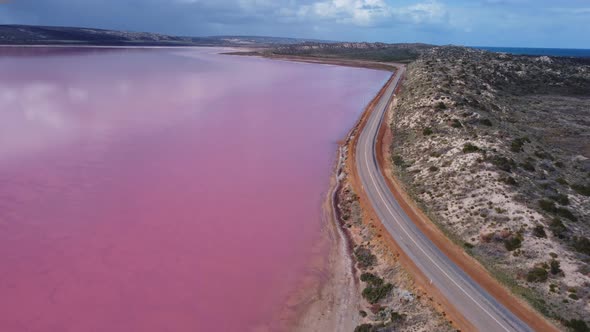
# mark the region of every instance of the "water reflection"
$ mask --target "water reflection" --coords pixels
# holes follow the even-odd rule
[[[327,187],[336,144],[353,124],[363,107],[384,82],[388,73],[368,70],[300,64],[252,58],[216,55],[211,49],[185,50],[158,49],[108,52],[83,49],[60,56],[0,56],[0,256],[3,262],[0,277],[0,331],[146,331],[243,331],[263,327],[275,331],[281,326],[278,311],[307,271],[311,256],[324,254],[314,246],[321,234],[321,202]],[[42,54],[61,51],[37,49]]]

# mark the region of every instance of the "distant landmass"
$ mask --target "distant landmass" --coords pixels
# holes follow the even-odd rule
[[[43,26],[21,25],[0,25],[0,45],[54,45],[115,46],[213,46],[267,48],[272,48],[274,54],[287,55],[357,58],[380,61],[412,61],[425,51],[433,48],[435,45],[416,43],[391,44],[383,43],[345,42],[298,38],[255,36],[201,36],[197,37],[185,36],[176,36],[154,33],[121,31],[91,28],[76,27]],[[472,46],[472,48],[501,53],[506,53],[518,55],[590,58],[590,49],[532,48]]]
[[[590,58],[590,49],[574,49],[552,48],[534,48],[512,47],[496,47],[474,46],[473,48],[494,52],[501,53],[508,53],[518,55],[545,56],[577,57]]]
[[[0,45],[73,45],[108,46],[242,46],[259,47],[270,46],[279,44],[286,45],[307,42],[318,42],[320,40],[277,37],[251,36],[222,36],[200,37],[175,36],[153,33],[120,31],[90,28],[18,25],[0,25]],[[328,44],[328,41],[321,41]]]

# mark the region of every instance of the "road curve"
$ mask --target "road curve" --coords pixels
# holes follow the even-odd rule
[[[494,298],[455,264],[431,241],[416,226],[400,206],[391,192],[380,170],[376,153],[377,135],[387,107],[405,71],[405,67],[399,67],[393,79],[371,113],[358,139],[356,149],[356,165],[358,174],[365,192],[374,210],[384,226],[399,246],[431,282],[462,315],[474,326],[480,331],[533,331],[530,327],[517,317]]]

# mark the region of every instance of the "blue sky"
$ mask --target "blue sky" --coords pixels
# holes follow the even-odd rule
[[[400,0],[0,0],[0,24],[27,24],[81,26],[138,31],[145,31],[179,35],[256,35],[294,37],[355,41],[418,42],[480,46],[508,46],[590,48],[590,0],[420,0],[416,1]]]

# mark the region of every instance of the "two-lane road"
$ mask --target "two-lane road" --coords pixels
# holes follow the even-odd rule
[[[421,271],[452,305],[474,326],[480,331],[532,331],[532,329],[507,309],[476,283],[444,254],[418,228],[399,205],[390,190],[380,170],[376,154],[377,135],[387,107],[405,70],[402,66],[396,73],[394,78],[375,107],[359,137],[356,150],[356,166],[364,190],[374,209],[384,226],[399,246]]]

